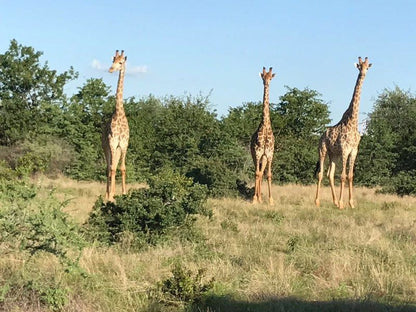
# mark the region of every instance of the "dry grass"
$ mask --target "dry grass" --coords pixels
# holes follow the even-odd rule
[[[59,200],[68,201],[65,210],[68,213],[77,221],[81,223],[85,221],[95,202],[100,195],[104,197],[105,195],[106,184],[93,181],[76,181],[66,177],[60,176],[58,178],[52,179],[45,176],[38,176],[35,182],[43,191],[39,196],[46,196],[47,193],[53,191]],[[127,184],[127,191],[133,188],[137,188],[144,187],[144,184],[140,183],[136,183],[132,184]],[[116,186],[116,195],[121,194],[121,187],[119,183]]]
[[[170,276],[173,263],[179,261],[185,267],[195,272],[204,267],[206,279],[216,278],[212,296],[215,303],[202,311],[279,311],[298,311],[297,306],[283,308],[284,303],[273,298],[297,298],[304,303],[302,311],[307,311],[313,302],[330,302],[334,300],[364,300],[394,304],[416,304],[416,198],[377,194],[374,189],[356,188],[355,196],[357,208],[340,211],[332,205],[329,188],[322,189],[321,209],[314,206],[315,186],[273,186],[274,207],[264,204],[255,204],[239,199],[211,199],[208,203],[213,210],[213,219],[202,217],[197,220],[197,228],[203,236],[186,242],[176,239],[140,252],[129,251],[127,242],[121,245],[107,248],[92,246],[85,248],[79,264],[91,278],[87,279],[68,277],[51,269],[51,262],[47,258],[38,260],[36,272],[49,272],[49,279],[57,279],[69,289],[80,288],[70,296],[70,303],[64,311],[99,311],[163,311],[163,306],[151,304],[152,293],[156,284]],[[44,189],[56,188],[56,193],[63,199],[72,199],[66,209],[79,222],[84,222],[98,195],[103,195],[104,184],[89,182],[77,182],[63,178],[52,180],[41,178],[38,183]],[[17,256],[11,256],[0,261],[1,276],[11,275],[10,271],[24,270],[24,264],[16,260]],[[220,303],[224,295],[235,300]]]

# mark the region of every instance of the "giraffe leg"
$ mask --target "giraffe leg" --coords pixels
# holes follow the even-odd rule
[[[318,167],[319,165],[318,180],[316,193],[315,204],[318,208],[320,206],[320,202],[319,197],[320,193],[320,189],[323,176],[324,165],[324,161],[326,156],[326,149],[327,148],[323,147],[319,149],[319,156],[320,154],[319,160]]]
[[[122,180],[122,193],[123,195],[127,194],[126,187],[126,168],[125,164],[126,150],[122,150],[121,153],[121,163],[120,168]]]
[[[258,199],[259,203],[262,203],[263,199],[262,198],[262,192],[261,190],[263,178],[264,173],[267,163],[266,158],[265,160],[263,156],[263,158],[261,163],[261,167],[259,173],[259,180],[258,195]]]
[[[349,163],[349,171],[348,175],[349,189],[349,204],[351,208],[355,208],[353,200],[353,183],[354,169],[354,165],[357,154],[357,150],[353,150],[350,156]]]
[[[260,161],[256,160],[255,181],[255,189],[253,199],[253,203],[257,203],[259,199],[259,195],[258,197],[259,191],[259,179],[260,175],[259,162]]]
[[[111,180],[111,173],[110,166],[108,165],[106,170],[107,176],[106,189],[105,200],[108,201],[109,199],[110,192]]]
[[[336,195],[334,180],[335,170],[336,166],[334,161],[330,160],[330,165],[328,173],[330,183],[331,190],[333,202],[338,208],[338,203]]]
[[[111,183],[111,152],[105,152],[105,156],[107,165],[106,172],[107,178],[106,189],[105,200],[107,201],[109,200]]]
[[[347,177],[346,172],[346,164],[348,155],[342,155],[342,168],[341,179],[340,194],[339,199],[339,203],[338,205],[339,209],[343,209],[344,208],[343,201],[343,195],[345,183],[346,177]]]
[[[109,201],[114,201],[115,189],[116,171],[118,163],[120,158],[121,152],[119,148],[117,148],[113,153],[112,151],[112,156],[111,171],[110,175],[111,177],[111,183],[109,197]]]
[[[274,204],[271,192],[272,172],[271,168],[272,164],[272,162],[270,158],[268,161],[268,171],[267,175],[268,183],[268,190],[269,200],[269,204],[272,205]]]

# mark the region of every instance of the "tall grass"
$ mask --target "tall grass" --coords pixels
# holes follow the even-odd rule
[[[273,186],[274,206],[255,204],[239,199],[211,199],[208,203],[213,211],[213,218],[200,217],[191,233],[175,235],[161,244],[138,251],[129,249],[128,236],[119,244],[109,247],[90,245],[84,249],[79,264],[87,276],[63,272],[58,261],[52,255],[40,254],[26,261],[19,250],[2,250],[5,256],[0,257],[0,310],[9,311],[162,311],[385,311],[416,311],[416,198],[377,194],[373,189],[357,188],[355,193],[357,208],[340,211],[332,205],[329,188],[322,188],[322,208],[314,207],[314,186]],[[71,200],[65,210],[79,223],[84,222],[98,195],[104,193],[104,184],[79,182],[66,179],[50,180],[43,178],[37,182],[43,191],[54,188],[58,198]],[[172,269],[178,263],[192,273],[204,268],[203,282],[214,279],[213,287],[203,299],[192,306],[170,301],[160,291],[161,282],[172,276]],[[48,300],[58,300],[56,304],[48,304]],[[61,292],[53,292],[54,287]]]

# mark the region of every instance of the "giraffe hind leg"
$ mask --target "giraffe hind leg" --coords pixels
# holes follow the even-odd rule
[[[320,152],[320,157],[317,165],[318,179],[316,193],[315,202],[315,204],[318,208],[320,205],[320,198],[319,200],[320,195],[320,191],[321,183],[323,178],[324,162],[326,154],[326,152],[322,151],[324,152]]]
[[[268,183],[268,190],[269,200],[269,204],[272,205],[274,204],[271,191],[272,173],[271,168],[272,164],[272,160],[270,158],[268,161],[268,171],[267,175]]]
[[[255,162],[255,186],[253,198],[253,203],[257,203],[259,199],[258,195],[259,187],[259,177],[260,175],[259,162],[257,159]]]
[[[107,164],[106,171],[106,178],[107,176],[106,187],[105,200],[108,201],[110,196],[111,182],[111,153],[106,151],[105,153],[106,163]]]
[[[120,148],[116,148],[115,151],[112,151],[112,160],[110,172],[111,178],[111,184],[110,188],[109,201],[114,201],[115,190],[116,178],[116,171],[119,160],[120,160],[121,152]]]
[[[341,181],[340,192],[338,206],[339,209],[343,209],[344,208],[343,201],[343,196],[345,183],[346,177],[346,164],[348,156],[349,155],[342,155],[342,166]]]
[[[349,189],[349,204],[351,208],[355,208],[354,202],[353,199],[353,183],[354,169],[354,165],[357,154],[357,151],[355,150],[351,153],[349,161],[349,171],[348,175]]]
[[[122,194],[124,195],[127,193],[126,188],[126,168],[125,164],[126,150],[121,150],[121,161],[120,168],[122,180]]]
[[[259,183],[258,192],[258,199],[259,203],[262,203],[262,192],[261,190],[263,177],[265,169],[267,165],[267,159],[263,155],[261,162],[260,172],[259,176],[259,180],[258,185]]]

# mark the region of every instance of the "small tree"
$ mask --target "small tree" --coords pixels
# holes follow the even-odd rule
[[[39,133],[42,126],[45,134],[45,128],[50,128],[56,126],[51,120],[60,112],[55,104],[57,104],[64,99],[63,89],[66,83],[71,80],[76,78],[77,75],[71,66],[69,70],[59,74],[54,70],[49,69],[47,62],[42,66],[40,63],[40,58],[44,53],[36,51],[32,47],[20,45],[16,40],[11,40],[9,48],[4,54],[0,54],[0,144],[5,145],[10,145],[17,141],[26,137],[29,132],[35,130]]]
[[[207,191],[206,187],[198,184],[194,184],[191,179],[185,177],[171,170],[162,170],[164,171],[150,178],[148,182],[149,187],[140,189],[132,190],[126,195],[116,197],[116,203],[108,202],[105,204],[101,198],[96,202],[87,224],[86,227],[90,236],[104,242],[109,243],[117,242],[121,238],[123,233],[131,233],[137,242],[144,244],[153,242],[174,228],[184,225],[187,220],[192,221],[189,217],[196,214],[211,215],[210,211],[206,209],[205,204],[207,196]]]
[[[415,187],[416,185],[415,177],[416,163],[416,133],[414,130],[416,127],[416,100],[415,96],[396,87],[394,90],[385,90],[380,94],[375,102],[373,112],[369,114],[369,119],[367,125],[366,133],[363,137],[357,164],[357,181],[367,185],[383,185],[394,191],[403,195],[416,193]]]
[[[101,79],[88,79],[87,81],[63,108],[64,112],[60,125],[60,135],[68,141],[74,148],[76,156],[66,170],[67,174],[76,179],[102,179],[105,175],[105,165],[103,160],[101,142],[102,125],[104,121],[111,113],[114,105],[112,99],[109,97],[110,89]]]

